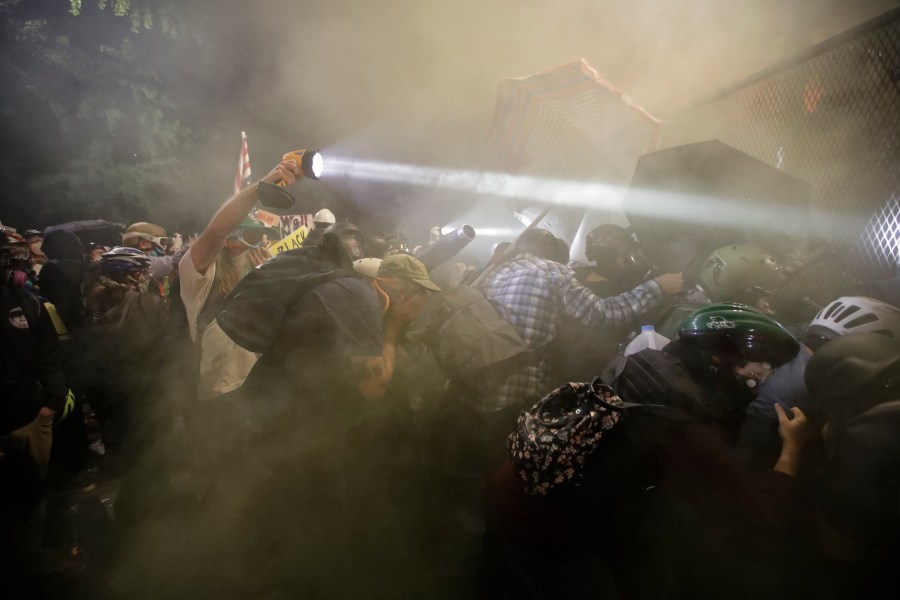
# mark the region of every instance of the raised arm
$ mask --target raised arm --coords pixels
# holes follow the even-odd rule
[[[240,224],[250,211],[257,200],[258,181],[231,197],[222,205],[212,218],[207,226],[190,248],[190,255],[197,273],[205,274],[208,268],[214,263],[230,232]],[[268,174],[260,180],[272,183],[283,181],[290,185],[295,179],[295,175],[299,175],[299,167],[294,160],[285,160],[280,163]]]

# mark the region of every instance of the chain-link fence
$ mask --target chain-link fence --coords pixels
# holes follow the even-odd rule
[[[896,9],[733,86],[675,118],[664,131],[662,148],[711,139],[719,140],[810,183],[815,219],[812,229],[826,240],[831,250],[830,257],[809,268],[794,282],[819,305],[833,298],[834,292],[868,279],[890,276],[900,264],[900,9]]]

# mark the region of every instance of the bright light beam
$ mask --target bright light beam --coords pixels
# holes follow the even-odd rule
[[[822,231],[844,231],[838,224],[838,215],[828,212],[807,210],[791,206],[773,206],[750,198],[743,200],[707,197],[660,190],[629,190],[625,187],[595,183],[541,178],[493,172],[458,170],[361,160],[351,160],[328,156],[327,178],[343,177],[351,179],[458,190],[476,194],[531,200],[537,203],[605,210],[622,210],[622,200],[628,190],[628,213],[673,221],[720,226],[796,236],[809,228],[813,216]]]

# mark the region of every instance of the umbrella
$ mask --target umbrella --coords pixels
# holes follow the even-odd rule
[[[640,157],[630,186],[624,200],[624,210],[641,243],[645,256],[662,271],[683,272],[689,277],[696,275],[706,257],[715,249],[724,245],[748,242],[759,244],[777,256],[784,255],[808,237],[811,220],[809,209],[810,185],[772,166],[716,140],[712,140],[655,151]]]
[[[624,190],[631,176],[638,156],[657,148],[662,122],[634,103],[629,96],[614,86],[584,60],[580,59],[534,75],[503,79],[499,84],[493,126],[489,140],[498,153],[503,166],[512,173],[550,178],[598,181]],[[557,236],[571,242],[584,214],[584,209],[553,210],[551,228]],[[613,211],[599,222],[622,219]],[[517,207],[529,216],[537,211],[527,206]],[[620,196],[601,200],[615,204],[622,200]]]
[[[83,244],[95,243],[105,246],[117,246],[122,244],[122,234],[125,228],[123,224],[109,222],[104,220],[86,220],[68,222],[47,227],[42,234],[45,236],[49,233],[56,230],[66,230],[76,234]]]

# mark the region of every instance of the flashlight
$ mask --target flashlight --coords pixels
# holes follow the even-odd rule
[[[318,150],[303,150],[292,151],[283,155],[282,161],[292,160],[299,167],[300,171],[299,179],[307,178],[318,180],[323,172],[324,164],[322,156]],[[284,189],[288,183],[282,180],[278,185],[260,181],[257,192],[260,203],[266,206],[279,209],[287,209],[294,205],[295,199]]]
[[[302,177],[307,177],[313,179],[319,179],[322,173],[324,164],[321,153],[317,150],[295,150],[283,155],[282,161],[293,160],[301,170]],[[281,182],[280,186],[285,187],[285,183]]]

